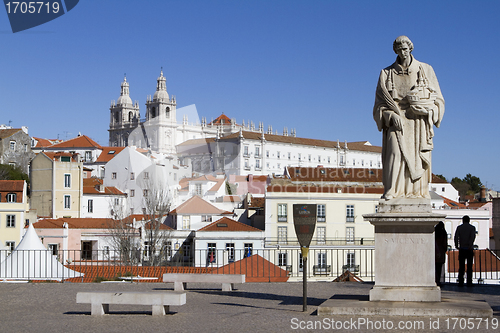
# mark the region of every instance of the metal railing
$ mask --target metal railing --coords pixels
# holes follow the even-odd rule
[[[363,245],[370,246],[374,246],[375,241],[374,238],[356,238],[352,239],[344,238],[322,238],[324,239],[312,238],[310,246],[358,246]],[[278,237],[276,238],[266,237],[265,242],[265,246],[274,246],[278,245],[283,246],[287,245],[292,246],[299,246],[299,242],[296,238],[292,239]]]
[[[239,249],[191,249],[182,247],[177,251],[169,250],[152,253],[148,250],[115,251],[111,250],[20,250],[16,251],[0,250],[0,280],[69,280],[73,282],[96,282],[104,280],[121,280],[161,282],[163,273],[170,272],[226,274],[245,274],[248,282],[266,282],[298,280],[302,277],[303,264],[300,247],[255,249],[251,248]],[[337,248],[327,247],[311,247],[309,251],[308,274],[310,280],[333,280],[349,271],[365,282],[375,282],[374,247],[346,247]],[[481,249],[474,251],[473,283],[500,283],[500,250]],[[458,251],[449,251],[445,268],[445,282],[456,283],[458,276]]]

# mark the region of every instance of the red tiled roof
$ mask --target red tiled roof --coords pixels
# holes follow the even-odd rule
[[[0,192],[23,192],[24,186],[24,180],[0,180]]]
[[[161,224],[159,228],[161,230],[173,230],[172,228],[164,224]],[[146,230],[151,230],[152,228],[151,226],[151,222],[146,222],[144,225],[144,226]]]
[[[85,135],[81,135],[77,137],[60,143],[55,144],[50,147],[51,149],[72,148],[97,148],[101,149],[102,147],[92,139]]]
[[[102,179],[94,178],[84,178],[83,181],[83,194],[107,195],[122,195],[126,196],[127,195],[115,187],[104,187],[104,191],[103,192],[99,191],[99,187],[103,185],[103,181]]]
[[[217,221],[210,224],[198,230],[198,232],[210,232],[214,231],[218,232],[225,231],[233,231],[238,232],[242,231],[249,232],[262,232],[262,230],[253,227],[234,220],[226,217],[223,217]]]
[[[314,139],[302,138],[290,136],[286,136],[271,134],[264,134],[265,140],[268,141],[287,143],[298,145],[314,146],[332,148],[337,148],[337,141],[331,141]],[[372,152],[381,153],[382,151],[382,147],[369,145],[367,141],[363,141],[361,142],[353,142],[347,143],[347,147],[351,150],[362,151],[368,151]],[[245,139],[256,140],[261,140],[263,134],[259,132],[242,131],[241,133]],[[239,138],[240,132],[236,132],[223,137],[220,139],[222,140],[234,139]],[[345,144],[341,144],[342,149]]]
[[[347,270],[335,279],[334,278],[333,282],[364,282],[361,279],[348,270]]]
[[[223,202],[240,202],[242,201],[240,197],[236,195],[226,195],[224,196],[223,197]]]
[[[57,139],[48,139],[33,137],[33,139],[35,139],[37,141],[35,147],[38,148],[43,148],[47,147],[63,142],[63,140]]]
[[[68,228],[73,229],[110,229],[114,226],[121,222],[112,219],[106,218],[60,218],[56,219],[43,219],[36,222],[32,224],[35,229],[41,229],[62,228],[64,223],[68,223]]]
[[[213,214],[217,215],[224,214],[232,214],[232,213],[220,209],[211,204],[198,196],[193,196],[185,202],[180,205],[170,212],[170,214]]]
[[[274,192],[278,193],[280,192],[284,193],[289,192],[317,193],[338,193],[361,194],[365,193],[370,194],[383,194],[384,190],[382,186],[378,187],[356,186],[344,186],[324,185],[320,186],[312,185],[281,184],[280,184],[274,184],[267,187],[267,192]]]
[[[451,208],[454,209],[466,209],[467,207],[465,204],[457,202],[454,201],[442,196],[439,197],[443,198],[445,204]]]
[[[336,168],[314,167],[287,167],[287,171],[292,181],[323,181],[346,182],[357,182],[382,183],[382,169],[362,168]]]
[[[230,125],[231,123],[231,119],[222,113],[221,115],[211,122],[210,123],[210,124],[215,125],[226,125],[224,124]]]
[[[59,160],[60,157],[70,157],[72,161],[73,162],[77,162],[76,158],[75,157],[79,154],[75,154],[63,152],[49,152],[45,151],[40,154],[43,154],[52,160]]]
[[[448,183],[447,181],[442,179],[443,178],[438,177],[434,174],[432,174],[432,179],[431,183]]]
[[[258,255],[252,255],[236,262],[214,269],[214,273],[223,274],[246,274],[245,281],[248,282],[288,282],[288,272],[285,270]]]
[[[0,139],[4,139],[9,137],[18,132],[22,130],[23,129],[0,129]]]
[[[476,272],[500,272],[500,258],[489,249],[483,249],[481,250],[474,250],[473,271]],[[459,266],[458,255],[459,251],[457,250],[447,251],[448,259],[448,272],[458,272]],[[481,268],[481,270],[478,269]]]
[[[108,162],[123,150],[126,147],[102,147],[102,151],[98,158],[97,157],[96,163],[106,163]]]

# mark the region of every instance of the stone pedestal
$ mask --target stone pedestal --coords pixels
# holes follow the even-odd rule
[[[442,214],[433,214],[431,209],[430,200],[414,199],[393,199],[388,203],[381,201],[379,205],[379,213],[363,215],[375,228],[375,285],[370,292],[370,301],[435,302],[441,301],[441,289],[435,285],[435,253],[434,226],[440,221],[444,220],[446,215]]]

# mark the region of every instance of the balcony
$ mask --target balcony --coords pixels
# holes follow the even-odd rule
[[[284,216],[282,215],[283,216],[278,215],[278,222],[287,222],[287,217],[285,214]]]
[[[355,219],[354,216],[346,216],[346,222],[354,222]]]
[[[374,246],[374,238],[354,238],[356,239],[348,238],[321,238],[323,239],[312,238],[310,246],[370,246]],[[265,238],[265,246],[275,246],[279,245],[294,246],[299,246],[299,242],[295,237],[288,239],[278,237],[276,238]]]
[[[360,266],[361,265],[355,265],[347,264],[349,265],[344,265],[343,264],[342,269],[345,273],[345,271],[349,271],[355,273],[359,272]]]
[[[331,265],[314,265],[313,268],[313,275],[329,275],[331,271]]]

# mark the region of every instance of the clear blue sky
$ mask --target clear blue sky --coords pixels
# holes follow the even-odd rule
[[[223,112],[240,123],[243,119],[270,125],[282,132],[284,126],[295,128],[299,137],[347,141],[369,140],[373,145],[381,145],[381,136],[372,117],[375,88],[380,70],[396,60],[391,44],[398,35],[407,35],[414,42],[414,58],[432,65],[438,77],[446,103],[446,110],[441,128],[436,129],[433,172],[451,178],[457,176],[462,178],[468,173],[478,176],[488,187],[500,190],[500,156],[496,136],[500,122],[498,109],[499,83],[499,1],[307,1],[253,0],[249,1],[131,0],[81,0],[74,9],[56,20],[23,32],[12,34],[5,10],[0,10],[1,63],[0,72],[1,123],[29,127],[30,135],[45,138],[71,138],[82,132],[103,145],[108,145],[109,104],[119,97],[121,83],[126,72],[132,99],[139,101],[143,117],[147,95],[154,93],[160,68],[164,70],[169,94],[176,96],[179,107],[195,104],[200,115],[210,120]]]

